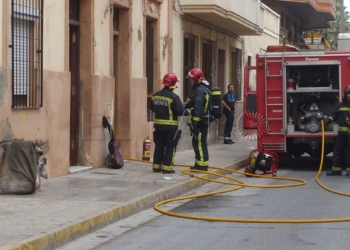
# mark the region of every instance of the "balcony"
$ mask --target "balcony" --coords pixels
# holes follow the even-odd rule
[[[231,1],[223,0],[186,0],[181,2],[181,9],[184,13],[225,30],[238,35],[253,35],[257,36],[262,35],[263,27],[263,21],[264,9],[260,5],[260,0],[229,0]]]
[[[295,16],[299,18],[304,21],[305,27],[307,29],[330,28],[330,22],[335,20],[336,14],[336,0],[281,0],[277,0],[278,1],[291,12]],[[267,1],[263,1],[269,6],[269,3],[275,2],[276,0],[271,0]]]

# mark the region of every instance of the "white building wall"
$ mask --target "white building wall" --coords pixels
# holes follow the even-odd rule
[[[259,10],[258,6],[260,5],[260,0],[243,0],[245,1],[239,0],[235,0],[233,1],[226,1],[228,5],[228,9],[232,9],[234,13],[239,13],[239,16],[242,16],[243,18],[248,20],[260,26],[262,24],[260,21],[259,14],[258,10]],[[224,1],[226,0],[220,0],[222,1],[226,2]]]
[[[93,51],[94,57],[94,74],[99,75],[108,76],[110,73],[110,57],[113,56],[110,52],[110,46],[111,38],[110,40],[111,24],[110,19],[111,17],[110,0],[100,0],[94,2],[94,42],[93,46],[94,53]]]
[[[132,62],[131,78],[143,78],[144,68],[144,39],[146,39],[146,34],[144,33],[145,29],[144,24],[144,15],[142,15],[143,11],[143,1],[135,1],[132,8],[133,8],[132,23],[130,42],[132,43]]]
[[[248,56],[251,56],[251,65],[254,66],[256,65],[256,54],[260,52],[263,48],[265,51],[268,45],[279,44],[280,17],[278,14],[263,4],[261,4],[261,9],[264,13],[264,26],[263,33],[261,37],[249,36],[244,37],[245,43],[245,48],[246,50],[244,60],[244,66],[248,65],[247,64],[247,60]],[[256,90],[256,75],[253,70],[250,75],[250,86],[251,90]]]
[[[238,13],[242,20],[246,20],[257,25],[261,27],[262,23],[260,22],[261,20],[259,16],[259,12],[260,0],[204,0],[187,0],[185,1],[181,1],[181,3],[186,3],[186,5],[200,6],[202,9],[204,5],[205,6],[214,6],[218,9],[222,8],[223,10],[227,11],[229,17],[233,13]],[[221,15],[226,15],[225,13]]]
[[[65,13],[65,1],[49,0],[44,0],[44,17],[43,34],[44,38],[43,43],[43,69],[46,70],[64,72],[65,48],[65,22],[66,18]]]
[[[261,3],[261,8],[264,13],[264,27],[262,36],[244,36],[245,44],[246,56],[244,59],[246,64],[247,56],[252,56],[252,65],[255,65],[255,55],[260,52],[260,48],[266,50],[267,46],[273,44],[279,44],[280,17],[277,13],[272,10],[265,5]]]
[[[168,50],[169,46],[172,46],[173,41],[172,38],[172,34],[168,34],[168,1],[163,1],[160,16],[160,45],[158,49],[159,49],[160,66],[160,73],[159,78],[163,80],[163,76],[169,71],[168,66],[169,55]]]
[[[3,58],[4,56],[3,52],[3,48],[4,38],[8,36],[6,36],[4,35],[3,26],[4,22],[3,13],[4,10],[3,9],[4,2],[2,1],[0,1],[0,12],[1,16],[0,21],[0,33],[1,37],[0,42],[0,58]],[[3,62],[3,60],[0,60],[0,68],[2,68],[4,67]]]

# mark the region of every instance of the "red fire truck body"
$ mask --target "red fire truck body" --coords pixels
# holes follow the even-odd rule
[[[256,66],[245,67],[245,94],[244,111],[253,118],[243,118],[244,129],[258,128],[258,150],[267,150],[278,154],[280,162],[289,163],[292,156],[299,157],[305,153],[313,157],[321,156],[322,136],[322,120],[331,115],[342,98],[344,89],[350,84],[350,51],[298,51],[288,52],[279,51],[275,52],[265,52],[256,54]],[[338,126],[335,122],[325,127],[325,155],[333,151]],[[254,78],[254,71],[256,71],[256,90],[252,91],[248,80]],[[263,125],[259,124],[257,117],[263,117]]]

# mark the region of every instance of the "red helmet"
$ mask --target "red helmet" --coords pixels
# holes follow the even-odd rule
[[[163,78],[163,82],[162,82],[165,86],[172,87],[176,85],[176,83],[180,81],[176,75],[175,73],[169,73],[165,74]]]
[[[192,68],[194,69],[191,69],[186,77],[187,78],[194,78],[196,82],[200,82],[204,80],[205,80],[204,75],[201,69],[197,68]]]

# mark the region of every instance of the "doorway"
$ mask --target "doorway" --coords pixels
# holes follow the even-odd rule
[[[70,22],[69,29],[69,70],[71,73],[71,91],[70,114],[70,149],[69,162],[70,166],[79,166],[79,136],[80,112],[80,76],[79,71],[80,65],[79,52],[80,48],[79,41],[80,34],[79,11],[79,0],[70,0],[69,11]]]
[[[151,100],[153,92],[154,84],[154,33],[154,29],[151,22],[147,22],[146,25],[146,67],[147,87],[147,121],[149,122],[153,121],[152,111],[150,109]]]

